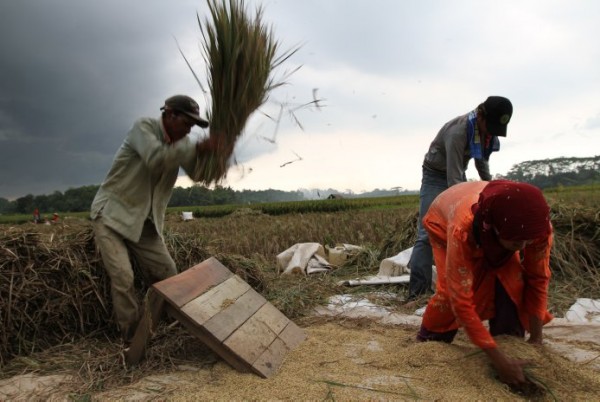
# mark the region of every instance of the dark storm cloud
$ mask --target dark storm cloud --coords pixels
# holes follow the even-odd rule
[[[130,0],[83,1],[67,0],[40,1],[34,0],[21,0],[3,3],[1,7],[0,46],[4,56],[0,60],[0,197],[15,198],[29,193],[38,194],[101,182],[125,133],[137,116],[158,114],[158,105],[173,89],[172,84],[187,79],[188,84],[177,88],[197,87],[178,51],[174,39],[196,41],[199,37],[195,12],[203,16],[205,1],[179,2]],[[341,3],[315,2],[311,5],[301,7],[294,1],[266,3],[265,19],[272,23],[279,37],[286,38],[286,48],[304,42],[302,50],[307,56],[293,59],[318,65],[322,55],[332,51],[341,64],[356,59],[355,68],[385,73],[399,56],[393,43],[407,39],[384,34],[400,18],[389,14],[379,14],[382,43],[374,46],[368,42],[370,37],[359,27],[373,24],[364,13],[364,5],[348,4],[346,17],[335,11]],[[390,49],[376,64],[374,49],[379,46]],[[332,29],[328,15],[335,15],[342,29]],[[245,157],[250,158],[264,147],[262,143],[249,153],[245,150]],[[301,96],[310,99],[309,87]],[[355,30],[347,30],[346,26],[356,26]],[[295,16],[288,25],[289,15]],[[172,77],[175,69],[180,76]],[[337,43],[349,43],[347,47]]]
[[[424,23],[424,19],[434,20],[438,15],[448,14],[447,8],[443,3],[434,8],[414,2],[393,2],[377,0],[372,2],[360,1],[339,1],[305,0],[301,2],[283,1],[268,5],[268,15],[273,18],[276,31],[286,31],[288,38],[300,38],[304,45],[301,50],[313,66],[336,67],[328,64],[333,61],[339,65],[346,64],[373,74],[392,75],[397,74],[400,70],[412,73],[420,72],[424,73],[432,66],[431,59],[435,54],[431,52],[431,47],[421,48],[415,44],[414,32],[419,32],[420,41],[434,45],[433,37],[444,41],[447,35],[435,31],[432,26]],[[411,58],[406,57],[405,49],[411,49]]]
[[[277,177],[272,170],[288,160],[292,151],[306,157],[331,135],[343,143],[348,133],[371,133],[380,139],[361,158],[366,166],[376,166],[387,152],[405,147],[400,143],[391,148],[401,136],[424,150],[438,125],[493,93],[508,95],[516,106],[511,139],[503,145],[504,171],[518,161],[565,152],[570,156],[585,156],[597,144],[598,46],[588,38],[598,37],[599,3],[592,0],[570,3],[508,0],[504,2],[359,0],[246,0],[247,7],[264,4],[264,20],[272,25],[282,49],[303,45],[282,69],[304,66],[285,85],[274,92],[262,111],[276,117],[282,104],[293,107],[310,101],[315,87],[325,106],[318,111],[301,109],[294,115],[302,124],[302,129],[286,114],[280,124],[268,119],[254,119],[236,150],[236,160],[254,167],[252,189],[270,188]],[[196,97],[202,108],[207,102],[177,49],[174,36],[203,79],[196,12],[203,21],[207,14],[206,0],[0,0],[0,197],[10,198],[100,183],[109,168],[113,156],[133,121],[140,116],[157,116],[163,99],[178,92]],[[283,185],[331,187],[333,178],[347,181],[341,189],[354,186],[345,154],[333,152],[323,158],[329,164],[293,164],[305,168],[293,181],[286,176]],[[390,156],[390,171],[403,171],[404,188],[418,187],[421,152],[405,157]],[[545,132],[569,132],[556,141],[537,141]],[[282,145],[313,147],[303,153]],[[579,134],[568,131],[568,127],[583,128]],[[256,158],[270,152],[272,158]],[[392,173],[390,185],[398,185]],[[286,175],[295,170],[286,165]],[[373,170],[373,180],[382,176]]]
[[[36,194],[90,184],[97,184],[101,181],[120,142],[135,118],[149,113],[158,114],[158,108],[168,92],[166,75],[172,62],[185,64],[179,55],[173,38],[183,23],[194,30],[196,5],[180,6],[175,14],[170,2],[112,1],[93,2],[85,1],[43,1],[22,0],[1,3],[0,48],[3,54],[0,60],[0,197],[16,197],[31,193]]]

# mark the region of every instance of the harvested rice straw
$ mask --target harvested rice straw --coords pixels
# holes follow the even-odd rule
[[[210,140],[217,145],[217,150],[201,162],[202,181],[207,184],[216,183],[225,177],[236,140],[239,138],[250,115],[267,100],[270,91],[284,84],[283,80],[275,80],[272,74],[274,69],[283,63],[297,51],[297,47],[279,54],[280,44],[274,39],[272,30],[263,24],[262,19],[263,8],[258,6],[253,20],[248,14],[243,0],[207,0],[211,16],[202,23],[198,15],[198,20],[203,40],[203,55],[207,68],[207,76],[212,104],[207,112],[210,123]]]

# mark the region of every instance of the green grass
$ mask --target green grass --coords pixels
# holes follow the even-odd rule
[[[218,218],[230,215],[238,211],[253,211],[273,216],[289,214],[324,213],[358,210],[380,210],[402,208],[418,208],[419,198],[418,194],[410,194],[387,197],[355,198],[277,202],[246,204],[236,204],[201,206],[171,207],[167,209],[167,214],[179,215],[184,211],[191,211],[196,218]],[[600,208],[600,185],[584,185],[586,186],[560,187],[544,190],[544,194],[551,205],[564,203],[595,208]],[[31,214],[9,214],[0,216],[0,224],[21,224],[31,222],[32,218]],[[88,219],[89,212],[60,213],[61,219],[70,218]]]
[[[33,218],[32,214],[0,214],[0,224],[5,224],[9,225],[14,224],[18,224],[33,223]],[[82,219],[88,219],[90,214],[88,210],[83,212],[68,212],[59,214],[61,222],[65,219],[73,218]],[[53,216],[50,214],[41,214],[41,218],[50,220]]]
[[[588,185],[567,187],[559,187],[543,190],[544,194],[550,203],[563,203],[576,204],[587,207],[600,208],[600,184],[592,184]]]
[[[198,218],[216,218],[226,216],[238,211],[250,210],[273,216],[298,213],[339,212],[353,210],[371,210],[401,208],[418,208],[418,195],[398,195],[400,196],[386,197],[362,198],[295,201],[248,204],[223,205],[209,206],[196,206],[169,208],[168,214],[179,214],[184,211],[191,211]]]

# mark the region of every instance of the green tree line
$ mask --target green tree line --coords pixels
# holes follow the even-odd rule
[[[530,183],[542,189],[564,186],[587,185],[600,183],[600,154],[599,156],[578,158],[574,157],[564,157],[542,160],[525,161],[515,165],[511,168],[504,178],[511,180]]]
[[[594,184],[600,183],[600,156],[582,158],[566,157],[522,162],[513,166],[506,175],[496,177],[530,183],[543,189]],[[228,187],[218,186],[211,188],[197,185],[189,188],[176,187],[173,191],[169,207],[203,206],[298,201],[306,200],[303,191],[259,190],[248,190],[236,191]],[[94,197],[99,187],[97,184],[69,189],[64,192],[57,191],[47,195],[35,195],[29,194],[11,201],[5,198],[0,198],[0,214],[30,214],[37,207],[42,214],[51,214],[55,212],[84,212],[89,210]],[[355,194],[350,191],[338,193],[334,189],[322,190],[312,190],[319,198],[324,199],[335,192],[346,198],[357,198],[395,195],[408,192],[397,188],[390,190],[377,190],[367,193]]]
[[[203,186],[193,186],[189,188],[175,187],[168,207],[225,205],[232,204],[249,204],[267,202],[301,201],[305,199],[301,191],[262,190],[255,191],[251,190],[236,191],[228,187],[216,186],[213,190]],[[57,191],[48,195],[35,195],[29,194],[11,201],[5,198],[0,198],[0,214],[31,214],[36,207],[42,215],[63,212],[87,212],[100,185],[90,185],[77,188],[68,189],[64,193]]]

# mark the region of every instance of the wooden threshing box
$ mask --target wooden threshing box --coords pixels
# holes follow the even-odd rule
[[[262,296],[236,275],[214,258],[209,259],[175,276],[154,284],[149,291],[143,316],[129,350],[126,354],[126,360],[129,365],[136,364],[143,356],[147,342],[163,308],[173,317],[183,324],[187,329],[237,370],[253,372],[266,378],[274,374],[281,365],[286,354],[300,344],[305,338],[305,332],[286,317]]]

